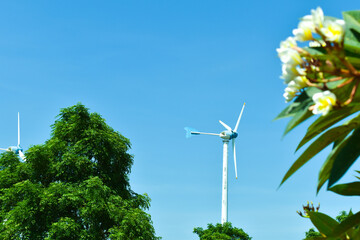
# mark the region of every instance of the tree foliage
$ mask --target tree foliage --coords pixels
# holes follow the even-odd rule
[[[218,223],[214,226],[213,224],[208,224],[208,228],[204,230],[204,229],[200,227],[196,228],[195,227],[193,232],[197,234],[199,236],[200,240],[249,240],[253,239],[241,229],[232,226],[231,222],[227,222],[222,225],[222,224]]]
[[[314,237],[320,237],[322,236],[321,233],[320,233],[316,231],[315,230],[314,228],[310,228],[309,231],[306,232],[305,235],[306,236],[304,240],[310,240]]]
[[[129,175],[134,158],[128,152],[130,145],[130,141],[107,125],[98,113],[91,113],[81,103],[71,107],[62,109],[52,128],[51,138],[43,144],[32,146],[26,153],[26,162],[22,162],[13,152],[7,152],[0,155],[0,239],[24,239],[39,240],[61,239],[65,240],[78,239],[142,239],[147,240],[158,239],[155,234],[150,215],[143,211],[149,208],[150,198],[146,195],[139,195],[131,190],[129,182]]]
[[[315,115],[321,115],[312,122],[298,146],[297,150],[308,145],[302,154],[292,165],[285,175],[281,183],[282,184],[299,169],[321,151],[330,145],[332,148],[319,172],[317,188],[318,193],[325,183],[327,183],[327,189],[341,195],[348,196],[360,196],[360,181],[344,184],[335,185],[344,175],[359,157],[360,153],[360,93],[359,89],[360,79],[360,32],[360,11],[349,11],[343,13],[343,20],[323,15],[321,8],[311,11],[311,15],[304,16],[300,21],[298,28],[293,31],[294,35],[281,43],[278,53],[283,65],[283,73],[282,77],[287,85],[284,96],[289,105],[278,115],[277,119],[289,117],[291,118],[285,130],[286,134],[300,124]],[[352,214],[340,223],[334,219],[323,213],[307,210],[306,214],[321,234],[321,237],[313,237],[313,239],[360,239],[360,212]],[[297,41],[302,42],[308,42],[309,46],[297,45]]]

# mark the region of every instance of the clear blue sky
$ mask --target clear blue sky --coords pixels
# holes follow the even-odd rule
[[[2,107],[1,116],[0,147],[16,144],[17,112],[21,112],[22,144],[25,149],[32,145],[43,143],[50,135],[50,127],[60,109],[81,102],[93,111],[100,113],[112,127],[130,139],[135,160],[130,178],[133,190],[139,193],[146,193],[153,199],[150,210],[156,231],[165,240],[190,240],[198,238],[192,232],[193,228],[220,221],[221,203],[222,147],[221,138],[202,136],[186,139],[183,127],[190,126],[202,131],[219,132],[223,130],[218,119],[234,127],[243,102],[247,103],[239,129],[237,145],[239,179],[235,180],[232,158],[229,159],[229,220],[237,227],[241,227],[256,240],[284,240],[304,238],[304,233],[311,225],[307,219],[300,218],[296,213],[307,200],[321,203],[321,210],[335,217],[342,210],[359,210],[358,199],[341,197],[323,190],[316,196],[315,192],[317,173],[327,153],[322,154],[304,167],[278,190],[278,186],[285,173],[297,156],[294,151],[306,128],[306,123],[282,139],[282,133],[288,120],[271,121],[286,105],[282,96],[284,87],[280,78],[281,66],[275,50],[281,41],[288,37],[300,18],[318,6],[323,8],[325,15],[341,17],[341,12],[358,8],[358,1],[209,1],[149,1],[9,1],[0,1],[0,102]],[[350,171],[345,181],[355,180]]]

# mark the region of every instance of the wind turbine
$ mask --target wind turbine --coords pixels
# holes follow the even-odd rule
[[[17,146],[11,146],[6,149],[2,148],[0,148],[0,150],[5,151],[9,151],[9,152],[11,151],[18,155],[19,155],[22,160],[26,160],[25,156],[23,152],[23,148],[20,145],[20,122],[19,111],[18,113],[18,142]]]
[[[242,115],[246,103],[244,103],[236,124],[234,129],[232,129],[226,124],[219,119],[220,124],[225,127],[226,130],[219,133],[221,134],[200,132],[194,129],[185,126],[186,134],[187,139],[193,135],[211,135],[218,136],[223,139],[223,169],[222,190],[222,202],[221,219],[221,223],[224,224],[228,219],[228,189],[227,185],[228,175],[228,146],[229,140],[232,140],[232,144],[234,160],[235,174],[237,180],[237,174],[236,155],[235,140],[238,135],[237,131]]]

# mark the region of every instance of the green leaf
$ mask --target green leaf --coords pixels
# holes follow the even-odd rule
[[[360,124],[360,115],[358,115],[358,116],[343,124],[342,126],[348,126],[349,129],[353,129],[357,128]],[[350,132],[351,131],[344,131],[341,135],[337,137],[337,138],[334,142],[333,148],[334,148],[345,139]]]
[[[336,237],[340,236],[350,229],[360,224],[360,212],[346,218],[344,221],[335,227],[331,235],[334,237]]]
[[[296,151],[313,138],[331,126],[350,115],[360,110],[360,104],[355,104],[352,106],[346,107],[336,110],[330,112],[326,115],[320,117],[311,124],[308,129],[307,132],[304,137],[299,144],[296,150]]]
[[[285,129],[283,136],[284,136],[290,131],[304,121],[313,115],[308,109],[308,106],[301,111],[295,114],[295,116],[290,120]]]
[[[348,141],[343,146],[343,143],[340,149],[339,147],[339,152],[336,156],[333,165],[329,179],[328,185],[328,189],[330,187],[341,178],[356,160],[359,157],[360,153],[360,127],[353,132],[351,136],[348,137]]]
[[[333,229],[339,225],[339,223],[335,220],[329,216],[325,214],[318,212],[314,212],[311,211],[307,212],[309,216],[311,221],[318,230],[321,233],[328,237],[328,236],[332,236],[333,230]]]
[[[333,149],[339,144],[347,137],[348,133],[349,132],[346,132],[340,136],[339,135],[336,140],[335,142],[334,140]]]
[[[360,182],[351,182],[353,183],[339,184],[334,186],[329,189],[329,190],[341,195],[350,196],[360,195]]]
[[[310,105],[309,103],[311,102],[311,97],[310,99],[308,95],[305,91],[303,92],[302,92],[300,96],[295,99],[294,102],[290,103],[290,105],[285,108],[274,120],[276,120],[280,119],[294,116],[297,113]]]
[[[354,67],[359,68],[360,66],[360,56],[358,57],[347,57],[347,59]]]
[[[323,185],[329,178],[332,166],[335,158],[332,156],[335,156],[336,155],[338,151],[337,151],[342,144],[348,140],[346,139],[345,139],[333,149],[332,150],[328,156],[325,162],[322,166],[319,173],[318,180],[317,193],[318,193]]]
[[[325,53],[327,53],[325,48],[321,47],[304,47],[303,49],[313,56],[319,57],[324,56],[328,55]]]
[[[294,173],[306,163],[314,156],[326,147],[339,138],[350,133],[352,130],[360,125],[360,116],[358,116],[348,123],[348,124],[333,128],[329,130],[322,135],[311,144],[293,164],[285,175],[280,185],[281,185]]]
[[[344,44],[344,48],[349,51],[360,54],[360,22],[356,19],[360,19],[359,15],[360,15],[359,11],[349,11],[343,13],[343,17],[345,22],[345,29]]]
[[[354,228],[356,229],[351,229],[351,233],[349,233],[349,229],[347,232],[350,237],[351,240],[360,240],[360,228]]]

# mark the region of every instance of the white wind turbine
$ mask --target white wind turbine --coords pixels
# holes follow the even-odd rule
[[[245,106],[245,102],[237,121],[235,128],[231,129],[230,127],[220,120],[219,121],[225,128],[226,130],[220,133],[221,134],[200,132],[194,129],[188,127],[184,127],[187,133],[186,136],[191,138],[191,135],[201,135],[199,134],[208,135],[220,136],[223,140],[223,168],[222,191],[222,204],[221,219],[221,223],[224,224],[228,219],[228,189],[227,185],[228,173],[228,146],[229,140],[232,140],[232,144],[234,160],[235,174],[237,180],[237,174],[236,155],[235,140],[238,135],[237,131],[240,121]]]
[[[18,142],[17,146],[11,146],[6,149],[2,148],[0,148],[0,150],[5,151],[11,151],[18,155],[19,155],[22,160],[26,160],[25,155],[24,155],[22,147],[20,145],[20,121],[19,112],[18,114]]]

